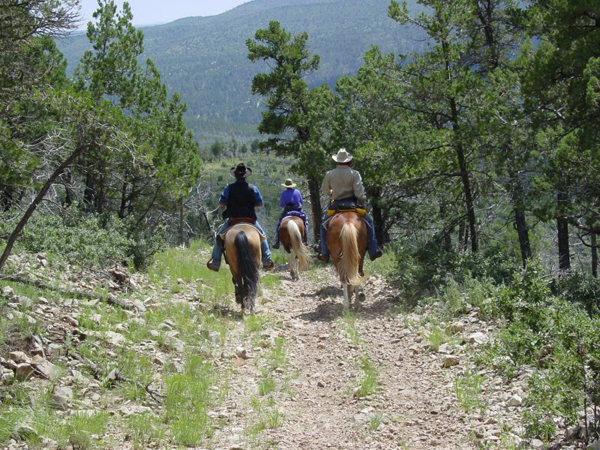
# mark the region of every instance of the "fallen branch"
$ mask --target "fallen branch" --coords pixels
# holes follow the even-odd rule
[[[52,286],[39,280],[31,280],[27,278],[12,275],[0,274],[0,280],[32,285],[38,288],[60,293],[64,295],[79,298],[95,299],[107,302],[108,304],[118,306],[124,309],[130,310],[134,309],[133,305],[127,303],[110,294],[106,295],[102,295],[95,293],[83,291],[75,289],[66,289]]]
[[[124,382],[133,384],[138,387],[144,389],[156,402],[161,403],[166,397],[166,396],[150,388],[151,382],[146,385],[137,381],[128,379],[122,375],[120,369],[113,369],[107,374],[99,369],[97,365],[92,361],[77,354],[71,354],[72,357],[87,366],[92,372],[95,379],[99,381]]]

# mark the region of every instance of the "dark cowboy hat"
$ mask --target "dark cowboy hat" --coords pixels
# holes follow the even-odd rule
[[[235,176],[237,178],[245,178],[251,175],[252,174],[252,170],[248,167],[246,167],[244,163],[239,163],[235,168],[231,168],[230,170],[231,174]]]

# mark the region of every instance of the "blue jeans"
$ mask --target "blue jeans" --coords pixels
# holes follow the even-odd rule
[[[271,254],[265,232],[262,228],[258,221],[253,224],[265,238],[261,244],[262,262],[264,264],[270,262],[271,258]],[[212,258],[214,265],[219,266],[221,262],[221,258],[224,251],[223,246],[219,243],[219,239],[215,239],[215,243],[213,247]],[[228,227],[228,222],[223,223],[217,232],[217,236],[221,235]]]
[[[368,245],[367,249],[368,253],[372,256],[376,254],[378,250],[378,246],[375,234],[375,231],[373,221],[369,214],[366,214],[364,217],[368,224],[367,230],[368,234]],[[326,239],[326,228],[323,226],[324,222],[330,217],[327,215],[327,211],[326,209],[322,219],[320,230],[320,241],[321,253],[325,255],[329,255],[329,250],[327,246]],[[337,206],[335,200],[330,207],[331,208]]]

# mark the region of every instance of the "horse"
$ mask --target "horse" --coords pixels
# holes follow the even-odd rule
[[[358,308],[359,300],[364,298],[361,285],[365,278],[363,270],[364,256],[367,250],[367,225],[358,213],[352,211],[336,213],[329,221],[326,239],[328,247],[341,282],[344,295],[344,307],[348,309],[351,305],[352,295],[356,296],[355,304]]]
[[[255,300],[258,290],[260,279],[260,275],[259,270],[261,258],[261,237],[257,229],[250,224],[240,223],[229,229],[224,238],[224,243],[226,258],[232,274],[232,278],[235,288],[235,294],[236,302],[241,305],[243,314],[246,309],[253,315],[255,308]]]
[[[303,237],[306,232],[303,220],[297,216],[287,216],[282,221],[279,230],[279,240],[288,254],[288,258],[290,270],[290,275],[293,281],[299,280],[299,271],[303,271],[307,269],[310,261],[310,256],[308,248],[303,242]]]

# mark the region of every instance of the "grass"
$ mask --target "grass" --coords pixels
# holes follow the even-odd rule
[[[124,426],[128,436],[132,443],[134,450],[142,450],[150,447],[151,443],[157,444],[165,440],[166,432],[166,426],[160,418],[151,413],[145,413],[141,414],[136,414],[125,419]]]
[[[173,438],[177,443],[186,446],[194,446],[211,436],[213,431],[209,411],[216,403],[217,399],[213,387],[216,387],[220,377],[213,365],[198,356],[191,356],[186,363],[184,373],[170,375],[165,378],[166,392],[166,419]]]
[[[437,352],[442,344],[447,343],[447,337],[444,331],[438,327],[434,326],[430,333],[426,336],[429,343],[430,349]]]
[[[379,427],[380,427],[384,420],[384,414],[381,412],[377,412],[371,416],[369,420],[369,429],[372,431],[377,431]]]
[[[357,346],[361,344],[361,339],[360,334],[356,326],[356,316],[354,312],[345,308],[343,315],[341,319],[341,327],[348,336],[351,343]]]
[[[379,384],[378,380],[379,372],[377,368],[366,355],[360,358],[360,368],[362,372],[362,376],[358,387],[355,391],[354,396],[361,398],[366,397],[377,392],[379,388]]]
[[[482,409],[484,405],[481,396],[481,389],[485,378],[471,370],[467,370],[463,376],[455,378],[453,385],[458,403],[463,410],[468,413],[478,409]]]

